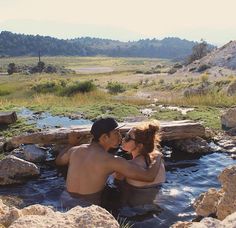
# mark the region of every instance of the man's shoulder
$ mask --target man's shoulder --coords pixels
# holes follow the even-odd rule
[[[74,146],[69,149],[73,152],[76,152],[83,151],[88,149],[88,144],[82,144],[78,146]]]

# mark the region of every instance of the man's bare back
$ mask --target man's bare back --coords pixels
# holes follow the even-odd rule
[[[106,160],[108,160],[111,155],[104,151],[104,149],[97,143],[93,143],[91,144],[81,145],[81,146],[70,148],[71,152],[67,177],[66,183],[67,191],[73,193],[86,194],[90,194],[98,192],[103,190],[105,184],[108,176],[111,172],[111,170],[108,170],[106,164]]]

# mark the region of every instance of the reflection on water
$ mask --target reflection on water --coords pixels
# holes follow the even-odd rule
[[[29,124],[36,124],[37,128],[43,129],[47,128],[64,127],[69,127],[73,125],[85,125],[93,123],[89,120],[81,118],[79,119],[70,119],[69,117],[61,116],[52,116],[50,113],[46,112],[41,112],[35,113],[28,109],[24,108],[19,112],[18,116],[23,117],[27,119]]]

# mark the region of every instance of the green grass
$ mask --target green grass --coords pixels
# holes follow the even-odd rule
[[[153,118],[160,120],[181,120],[185,118],[179,111],[169,110],[165,109],[163,110],[157,110],[157,112],[152,115],[152,119]]]
[[[192,111],[187,113],[186,118],[189,119],[200,122],[206,127],[209,127],[215,129],[220,129],[221,127],[220,114],[220,110],[219,108],[209,107],[198,107],[196,109]]]
[[[34,124],[27,124],[25,120],[26,119],[21,118],[17,120],[16,123],[11,124],[7,126],[1,126],[0,130],[1,132],[1,136],[6,137],[4,138],[9,138],[14,136],[21,135],[28,132],[35,132],[37,130]]]

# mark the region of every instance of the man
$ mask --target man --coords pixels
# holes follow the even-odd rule
[[[82,205],[86,205],[87,202],[100,205],[101,201],[101,194],[106,182],[108,176],[114,172],[118,172],[127,177],[133,179],[145,181],[153,181],[156,175],[158,169],[158,165],[153,165],[151,169],[146,170],[122,158],[114,156],[108,153],[108,150],[112,148],[118,148],[121,141],[121,136],[117,122],[112,118],[100,118],[93,124],[90,132],[93,136],[93,141],[89,144],[85,144],[73,147],[67,151],[60,153],[56,159],[56,165],[68,165],[68,170],[66,182],[66,187],[67,191],[64,191],[62,195],[62,204],[67,207],[72,207],[78,204]]]

